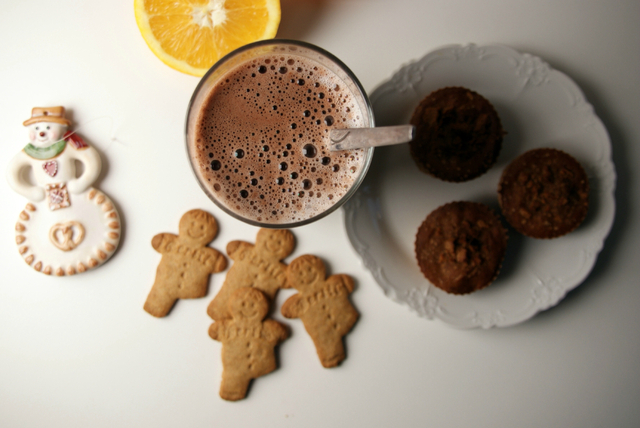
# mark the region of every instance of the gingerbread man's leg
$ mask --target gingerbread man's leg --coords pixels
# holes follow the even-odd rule
[[[165,282],[160,280],[157,277],[144,305],[144,310],[155,317],[162,317],[166,316],[174,305],[177,299],[169,286]]]
[[[330,368],[338,366],[346,357],[342,336],[338,334],[329,334],[324,337],[315,337],[313,338],[319,358],[323,367]]]
[[[178,285],[177,295],[180,299],[199,298],[203,297],[207,295],[209,280],[209,273],[205,272],[200,267],[193,267],[193,272],[189,273],[190,277],[191,277],[189,281],[185,281],[184,277],[187,273],[181,273],[181,280]]]
[[[221,384],[219,393],[221,398],[230,401],[236,401],[246,397],[248,388],[251,378],[245,375],[234,373],[228,373],[227,371],[223,371]]]

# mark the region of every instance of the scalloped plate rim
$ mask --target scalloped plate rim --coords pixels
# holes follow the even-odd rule
[[[596,165],[597,172],[601,173],[602,198],[606,205],[599,216],[597,222],[602,225],[593,233],[590,241],[592,253],[587,253],[581,269],[569,281],[549,290],[553,295],[547,300],[542,299],[520,313],[508,318],[500,308],[494,313],[484,317],[472,313],[463,319],[456,317],[447,317],[431,294],[432,285],[417,285],[409,291],[422,294],[412,301],[401,295],[391,279],[387,278],[384,268],[370,253],[369,248],[372,244],[358,233],[358,214],[362,212],[361,206],[368,190],[367,186],[361,186],[357,193],[344,206],[345,213],[344,220],[348,238],[366,268],[372,275],[387,297],[393,301],[407,306],[419,316],[430,320],[437,319],[458,328],[486,328],[510,326],[526,321],[539,312],[555,306],[565,297],[567,293],[582,283],[589,275],[612,227],[615,214],[615,196],[616,175],[611,153],[611,141],[604,125],[595,113],[592,105],[588,103],[581,88],[567,75],[550,67],[546,62],[536,56],[520,52],[507,46],[499,44],[491,44],[480,46],[473,44],[450,44],[432,50],[419,59],[411,61],[403,65],[388,79],[379,84],[369,96],[375,113],[376,103],[389,91],[400,92],[394,86],[404,73],[409,73],[410,69],[437,59],[447,59],[446,55],[482,55],[486,52],[515,60],[518,64],[528,61],[542,68],[546,67],[545,73],[572,94],[577,104],[584,109],[600,132],[603,165]],[[409,82],[403,90],[413,87]],[[428,72],[427,67],[422,72],[424,77]],[[549,291],[548,287],[542,291]]]

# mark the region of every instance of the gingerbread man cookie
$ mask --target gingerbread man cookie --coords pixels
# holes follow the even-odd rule
[[[349,332],[359,317],[358,313],[349,300],[349,294],[354,290],[354,281],[350,276],[342,274],[326,277],[325,265],[318,257],[311,255],[303,255],[293,260],[287,269],[287,279],[289,284],[299,292],[287,299],[281,309],[281,313],[287,318],[300,318],[303,322],[306,330],[314,342],[319,359],[324,367],[329,368],[336,366],[346,358],[343,342],[343,336]]]
[[[251,380],[269,373],[275,370],[277,366],[274,349],[276,345],[288,338],[288,332],[285,326],[274,320],[269,319],[264,320],[269,310],[269,302],[267,298],[260,290],[250,287],[243,287],[234,291],[228,299],[228,310],[230,314],[230,318],[214,322],[210,327],[209,332],[210,338],[222,342],[222,357],[223,369],[220,396],[225,400],[236,401],[246,397],[248,387]]]
[[[30,118],[23,123],[28,129],[30,142],[10,161],[7,173],[8,184],[17,192],[29,200],[15,225],[17,249],[29,266],[37,271],[50,275],[64,276],[83,272],[101,265],[113,255],[118,247],[121,234],[121,222],[117,209],[106,194],[91,187],[100,174],[101,168],[100,155],[74,132],[67,130],[71,122],[65,116],[65,107],[34,107]],[[76,163],[82,164],[83,172],[78,176]],[[27,179],[27,169],[32,171],[33,182]]]
[[[215,238],[219,229],[214,217],[205,211],[194,209],[184,214],[179,223],[179,235],[168,233],[161,233],[152,238],[152,247],[163,255],[157,269],[155,281],[144,305],[144,310],[155,317],[163,317],[167,315],[175,303],[179,299],[204,297],[207,293],[210,274],[223,271],[226,267],[227,262],[225,257],[219,251],[205,246]]]
[[[224,282],[220,290],[210,304],[207,311],[210,317],[217,321],[230,317],[227,304],[232,293],[240,287],[255,287],[262,291],[272,302],[278,289],[286,287],[286,265],[280,261],[287,257],[293,250],[295,243],[293,235],[289,230],[260,229],[257,235],[255,245],[241,241],[232,241],[227,246],[227,254],[234,262],[227,274]]]

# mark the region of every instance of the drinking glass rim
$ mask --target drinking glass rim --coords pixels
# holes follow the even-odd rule
[[[204,184],[198,176],[189,148],[189,120],[192,114],[194,103],[211,75],[231,59],[245,52],[263,47],[275,46],[292,46],[307,49],[325,57],[342,71],[357,89],[364,103],[364,112],[368,117],[368,123],[364,126],[375,127],[375,121],[372,106],[368,96],[361,83],[348,66],[334,55],[322,48],[307,42],[288,39],[271,39],[253,42],[240,47],[222,57],[205,73],[198,83],[190,99],[187,110],[185,122],[185,138],[187,155],[191,169],[198,184],[210,200],[219,208],[227,214],[238,220],[253,226],[274,229],[281,229],[297,227],[312,223],[334,212],[348,201],[355,193],[364,180],[372,161],[374,149],[373,147],[365,149],[365,159],[359,175],[345,194],[326,210],[312,217],[298,221],[286,223],[268,223],[254,220],[243,216],[233,211],[218,200]]]

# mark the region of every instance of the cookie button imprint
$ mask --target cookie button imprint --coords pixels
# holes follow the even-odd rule
[[[101,160],[98,152],[87,144],[75,133],[68,131],[70,122],[65,116],[65,107],[34,107],[30,118],[23,123],[28,129],[30,142],[9,163],[7,178],[11,187],[30,201],[19,215],[15,228],[17,249],[28,265],[37,271],[50,275],[64,276],[83,272],[101,265],[113,255],[119,244],[121,233],[121,223],[119,215],[113,203],[107,195],[91,186],[98,177],[101,170]],[[76,162],[80,162],[83,167],[82,175],[76,177]],[[35,184],[25,179],[30,168]]]
[[[167,315],[178,299],[205,297],[208,291],[209,275],[215,273],[223,271],[227,265],[227,260],[220,252],[207,246],[216,236],[218,231],[218,223],[212,215],[202,210],[194,209],[184,214],[181,218],[179,224],[179,234],[163,233],[154,236],[152,240],[152,247],[163,255],[156,271],[155,281],[144,305],[144,310],[155,317],[163,317]]]
[[[529,150],[512,161],[504,170],[499,183],[498,192],[500,206],[507,221],[519,232],[532,238],[547,239],[559,237],[572,231],[580,225],[587,215],[589,186],[587,175],[581,165],[570,155],[560,150],[549,148]]]

